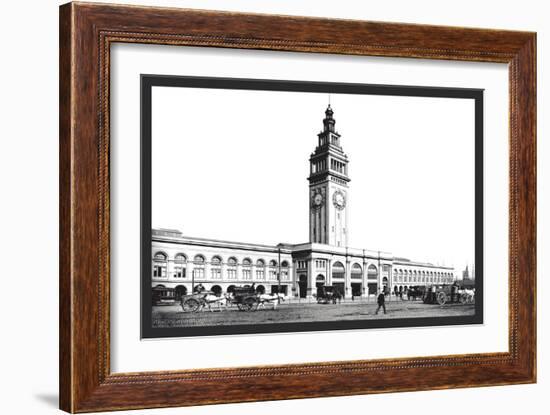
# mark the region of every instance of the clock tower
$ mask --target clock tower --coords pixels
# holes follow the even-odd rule
[[[335,129],[335,121],[330,103],[325,112],[325,117],[323,121],[323,130],[318,135],[318,145],[310,157],[310,175],[308,179],[309,183],[310,203],[310,242],[326,244],[337,246],[347,246],[348,240],[348,184],[350,180],[348,176],[348,159],[340,144],[340,135]]]

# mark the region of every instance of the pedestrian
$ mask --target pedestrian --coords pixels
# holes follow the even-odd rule
[[[384,314],[386,314],[385,297],[385,296],[381,289],[377,298],[378,305],[377,309],[375,313],[377,315],[380,310],[380,308],[383,308],[384,312]]]

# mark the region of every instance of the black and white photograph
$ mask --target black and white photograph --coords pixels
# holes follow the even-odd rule
[[[476,324],[483,323],[483,196],[483,89],[225,78],[141,75],[141,200],[142,338],[215,335]]]

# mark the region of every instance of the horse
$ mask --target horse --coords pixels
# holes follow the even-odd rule
[[[475,298],[475,290],[473,289],[463,289],[459,291],[461,295],[465,297],[467,303],[473,303]]]
[[[259,302],[258,305],[258,309],[261,308],[265,308],[265,303],[270,304],[273,306],[273,310],[275,310],[280,301],[285,301],[285,295],[281,293],[276,293],[278,294],[260,294],[258,297]]]
[[[222,311],[222,307],[227,308],[228,300],[227,296],[217,296],[211,293],[205,294],[201,303],[201,308],[197,311],[202,311],[206,305],[211,312],[216,311],[212,307],[213,305],[217,305],[217,311]]]

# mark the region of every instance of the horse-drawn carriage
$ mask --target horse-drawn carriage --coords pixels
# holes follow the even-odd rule
[[[443,284],[439,285],[434,285],[427,287],[422,301],[427,304],[436,304],[443,305],[447,303],[458,303],[465,304],[470,302],[474,302],[474,294],[469,292],[469,290],[461,289],[459,285],[455,284]]]
[[[255,287],[246,286],[242,287],[234,287],[233,292],[221,296],[211,291],[201,290],[197,290],[193,294],[182,296],[181,301],[181,306],[185,312],[197,312],[207,307],[212,311],[212,304],[217,305],[217,309],[221,311],[221,306],[236,305],[240,311],[255,311],[260,302],[260,297],[256,292],[254,288]]]
[[[181,304],[183,311],[188,312],[196,312],[203,308],[207,305],[206,297],[210,295],[214,295],[214,293],[210,291],[201,291],[199,292],[195,292],[191,294],[187,295],[183,295],[181,298]]]
[[[232,292],[232,296],[229,297],[229,301],[234,304],[242,311],[252,311],[256,309],[260,301],[259,296],[256,291],[254,287],[245,286],[243,287],[235,287]]]
[[[423,299],[425,295],[426,290],[426,286],[415,285],[417,286],[412,286],[408,288],[406,293],[408,301],[409,300],[417,300],[418,298]]]
[[[322,304],[326,304],[330,303],[335,304],[342,299],[342,295],[337,287],[331,286],[322,285],[322,286],[317,287],[317,294],[316,292],[317,303]]]

